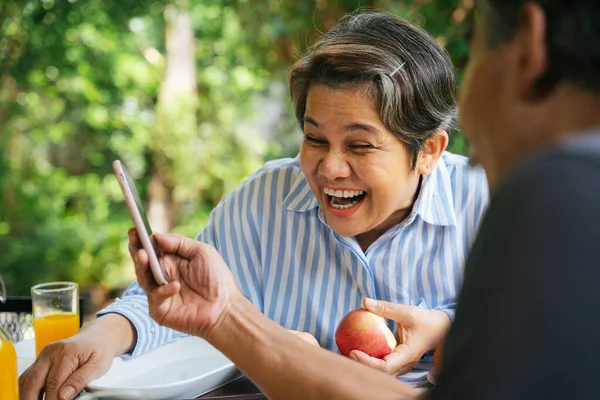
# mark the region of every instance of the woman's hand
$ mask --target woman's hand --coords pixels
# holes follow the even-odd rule
[[[109,370],[114,357],[130,350],[135,344],[134,328],[126,318],[118,314],[107,314],[83,326],[81,330],[73,337],[47,345],[41,352],[35,361],[19,378],[20,398],[24,400],[40,400],[45,392],[45,400],[69,400],[75,398],[86,386],[90,382],[102,376]]]
[[[315,346],[320,347],[320,345],[316,338],[311,334],[307,332],[298,331],[294,330],[289,330],[288,328],[288,332],[289,332],[309,343]]]
[[[62,399],[66,400],[74,398],[78,393],[82,391],[89,382],[101,376],[108,371],[113,360],[113,355],[103,351],[102,341],[97,336],[80,334],[68,339],[50,344],[44,348],[40,355],[33,364],[19,378],[20,393],[23,400],[32,400],[42,398],[41,394],[45,392],[45,398],[49,400]]]
[[[148,257],[139,240],[136,230],[132,227],[129,231],[129,251],[134,262],[138,282],[148,296],[149,314],[158,323],[178,331],[205,338],[217,326],[231,304],[237,297],[242,296],[236,286],[231,272],[218,252],[211,246],[180,235],[171,235],[155,234],[156,243],[161,251],[161,262],[171,283],[161,286],[156,284],[148,264]]]
[[[420,307],[397,304],[369,299],[365,299],[364,307],[368,310],[384,317],[398,322],[398,333],[399,345],[388,355],[382,359],[371,357],[359,350],[352,350],[349,355],[352,359],[395,376],[402,375],[410,371],[426,352],[433,349],[442,341],[450,327],[451,322],[446,313],[436,310],[428,310]]]

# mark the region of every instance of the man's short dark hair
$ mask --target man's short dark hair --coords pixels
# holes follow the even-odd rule
[[[537,82],[535,90],[540,96],[549,93],[560,82],[569,82],[587,90],[600,91],[600,42],[598,36],[600,32],[600,5],[597,0],[479,0],[480,11],[485,23],[490,46],[498,45],[510,39],[518,28],[520,23],[521,12],[525,3],[532,2],[542,7],[546,16],[547,42],[549,58],[547,73]]]

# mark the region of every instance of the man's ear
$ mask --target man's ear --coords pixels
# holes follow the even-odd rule
[[[448,144],[449,140],[448,133],[442,130],[437,132],[429,139],[425,142],[418,156],[416,168],[418,174],[423,175],[428,175],[433,171],[438,161]]]
[[[546,40],[547,24],[545,12],[539,4],[532,2],[526,2],[521,9],[520,20],[520,25],[515,36],[518,52],[518,71],[517,82],[520,88],[519,93],[525,100],[531,100],[538,97],[539,85],[546,75],[548,71],[548,52]]]

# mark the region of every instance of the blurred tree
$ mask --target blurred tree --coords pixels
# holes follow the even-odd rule
[[[144,143],[133,138],[143,134],[148,122],[147,113],[152,110],[153,98],[159,75],[145,62],[133,36],[128,34],[131,16],[148,11],[137,1],[25,1],[5,0],[0,7],[0,122],[3,131],[0,137],[0,187],[2,198],[0,205],[0,267],[13,293],[26,293],[32,283],[44,280],[69,279],[85,283],[117,278],[123,257],[123,235],[129,225],[123,207],[115,207],[119,192],[108,175],[110,160],[118,156],[119,140],[126,137],[139,148],[131,147],[140,158]],[[132,118],[127,107],[130,98],[143,105],[136,118]]]
[[[166,67],[158,96],[157,109],[157,118],[150,145],[153,155],[153,173],[148,188],[148,217],[152,226],[160,232],[171,232],[177,218],[178,211],[183,203],[195,201],[198,195],[197,180],[187,180],[187,184],[176,185],[183,180],[177,178],[194,176],[198,172],[194,163],[188,161],[194,159],[194,149],[189,145],[198,138],[197,115],[199,103],[196,78],[195,39],[189,13],[189,5],[187,1],[179,1],[177,5],[169,5],[165,8],[166,30],[166,42],[165,49]]]
[[[437,37],[448,49],[460,72],[467,55],[465,17],[474,0],[296,0],[2,0],[0,10],[0,270],[13,294],[25,294],[33,283],[45,280],[68,279],[85,284],[104,282],[109,286],[122,285],[134,277],[126,251],[126,230],[132,224],[110,166],[113,159],[120,158],[134,175],[156,231],[174,231],[193,236],[201,229],[211,208],[228,192],[264,162],[264,158],[296,153],[291,136],[300,137],[286,93],[275,89],[286,86],[287,68],[308,45],[346,13],[362,7],[387,10],[415,21]],[[283,120],[276,119],[272,133],[261,132],[265,125],[251,123],[262,112],[261,100],[279,92],[273,101],[289,112]],[[464,152],[464,141],[460,135],[453,136],[452,151]]]
[[[193,101],[172,98],[179,96],[166,89],[181,73],[165,71],[165,21],[172,13],[169,1],[106,0],[32,1],[7,0],[0,7],[0,121],[2,128],[0,139],[0,267],[13,293],[26,293],[33,282],[54,279],[73,279],[83,284],[104,281],[109,285],[122,284],[133,278],[131,267],[123,270],[123,263],[129,266],[126,250],[126,229],[132,225],[110,167],[112,159],[121,158],[137,180],[142,197],[163,209],[160,199],[172,197],[177,200],[178,216],[168,216],[158,227],[193,235],[199,231],[210,209],[222,195],[262,163],[260,143],[248,145],[253,140],[236,138],[236,118],[241,118],[249,111],[245,105],[264,80],[261,73],[240,69],[233,50],[242,40],[242,31],[233,28],[237,16],[229,9],[222,9],[218,1],[207,1],[193,5],[188,18],[193,22],[201,53],[190,52],[188,64],[198,63],[201,73],[191,70],[190,80],[198,79],[204,107],[199,111]],[[180,111],[188,107],[187,117],[165,115],[165,110],[174,107]],[[218,45],[222,54],[218,62],[212,48]],[[162,98],[162,107],[156,108],[158,96]]]

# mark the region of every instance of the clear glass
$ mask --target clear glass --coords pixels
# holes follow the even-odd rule
[[[4,303],[6,300],[6,289],[5,284],[3,280],[1,274],[0,276],[0,303]]]
[[[77,398],[77,400],[146,400],[146,398],[141,391],[133,390],[111,390],[105,391],[96,392],[85,394]]]
[[[0,327],[0,399],[5,400],[19,400],[18,389],[17,358],[15,348],[10,336]],[[3,279],[0,275],[0,302],[5,302],[6,298],[6,291]]]
[[[80,324],[79,293],[78,284],[71,282],[51,282],[35,285],[31,289],[33,312],[33,322],[35,335],[36,351],[36,358],[44,347],[51,343],[68,338],[74,335],[78,332]]]

